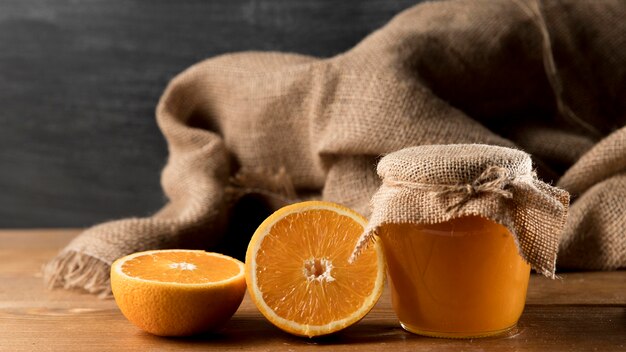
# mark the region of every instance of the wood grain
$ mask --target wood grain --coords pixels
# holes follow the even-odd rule
[[[75,227],[127,216],[145,216],[158,209],[165,202],[159,183],[160,171],[166,161],[166,146],[154,120],[154,112],[159,96],[171,78],[192,64],[209,57],[229,52],[248,50],[270,50],[294,52],[326,57],[348,49],[397,13],[420,1],[412,0],[353,0],[343,1],[321,0],[240,0],[218,1],[181,0],[95,0],[89,1],[1,0],[0,5],[0,199],[0,227]]]
[[[393,351],[415,350],[422,351],[611,351],[626,351],[626,272],[567,273],[555,281],[536,276],[531,277],[526,309],[515,332],[506,337],[466,340],[453,340],[426,338],[404,332],[398,325],[390,304],[388,289],[372,312],[358,324],[329,337],[311,340],[294,337],[275,328],[262,317],[247,297],[231,321],[220,333],[189,338],[160,338],[142,332],[126,321],[112,300],[101,300],[89,295],[59,290],[47,291],[42,287],[40,266],[76,234],[78,230],[30,230],[12,231],[2,230],[0,234],[0,351],[131,351],[142,350],[175,351],[240,350],[265,351]]]

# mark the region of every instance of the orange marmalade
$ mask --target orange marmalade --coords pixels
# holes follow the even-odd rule
[[[464,338],[490,336],[506,332],[515,326],[524,308],[530,270],[530,266],[520,256],[512,235],[504,226],[478,216],[467,216],[436,224],[386,224],[381,227],[380,234],[387,260],[392,296],[392,304],[403,328],[417,334],[439,337]]]

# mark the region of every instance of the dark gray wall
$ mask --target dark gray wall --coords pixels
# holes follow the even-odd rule
[[[167,159],[166,146],[154,120],[154,108],[165,85],[174,75],[195,62],[221,53],[245,50],[281,50],[328,57],[347,49],[402,10],[414,4],[418,0],[354,0],[350,1],[312,0],[205,1],[137,0],[0,0],[0,227],[74,227],[131,215],[142,216],[157,210],[165,200],[159,185],[159,174]]]

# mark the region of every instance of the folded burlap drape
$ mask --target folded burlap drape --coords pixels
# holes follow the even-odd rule
[[[301,198],[318,197],[342,203],[368,215],[368,203],[380,182],[374,170],[379,156],[407,147],[426,144],[477,143],[521,148],[533,155],[540,177],[572,193],[573,201],[562,240],[557,266],[578,269],[614,269],[626,266],[626,109],[626,4],[623,0],[481,0],[458,0],[423,3],[407,10],[347,52],[327,59],[292,54],[248,52],[217,57],[192,66],[170,82],[157,108],[157,121],[167,140],[170,156],[162,175],[162,186],[170,202],[152,217],[112,221],[86,230],[45,267],[45,278],[49,285],[85,289],[93,293],[108,294],[108,267],[116,258],[138,250],[190,246],[212,248],[223,239],[236,199],[249,192],[265,196],[275,207]]]

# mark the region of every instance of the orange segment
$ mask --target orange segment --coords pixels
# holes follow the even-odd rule
[[[377,243],[364,251],[354,264],[348,264],[349,257],[366,223],[365,219],[354,211],[333,203],[315,201],[299,203],[280,209],[261,224],[251,239],[246,258],[246,277],[251,297],[261,312],[273,323],[283,330],[298,335],[311,337],[332,333],[359,321],[374,305],[382,292],[384,273],[384,262],[381,248]]]
[[[236,259],[216,253],[190,250],[158,250],[137,253],[121,258],[114,262],[111,268],[111,284],[114,297],[121,311],[130,321],[143,330],[159,336],[184,336],[218,329],[226,323],[239,307],[245,293],[244,265]]]

